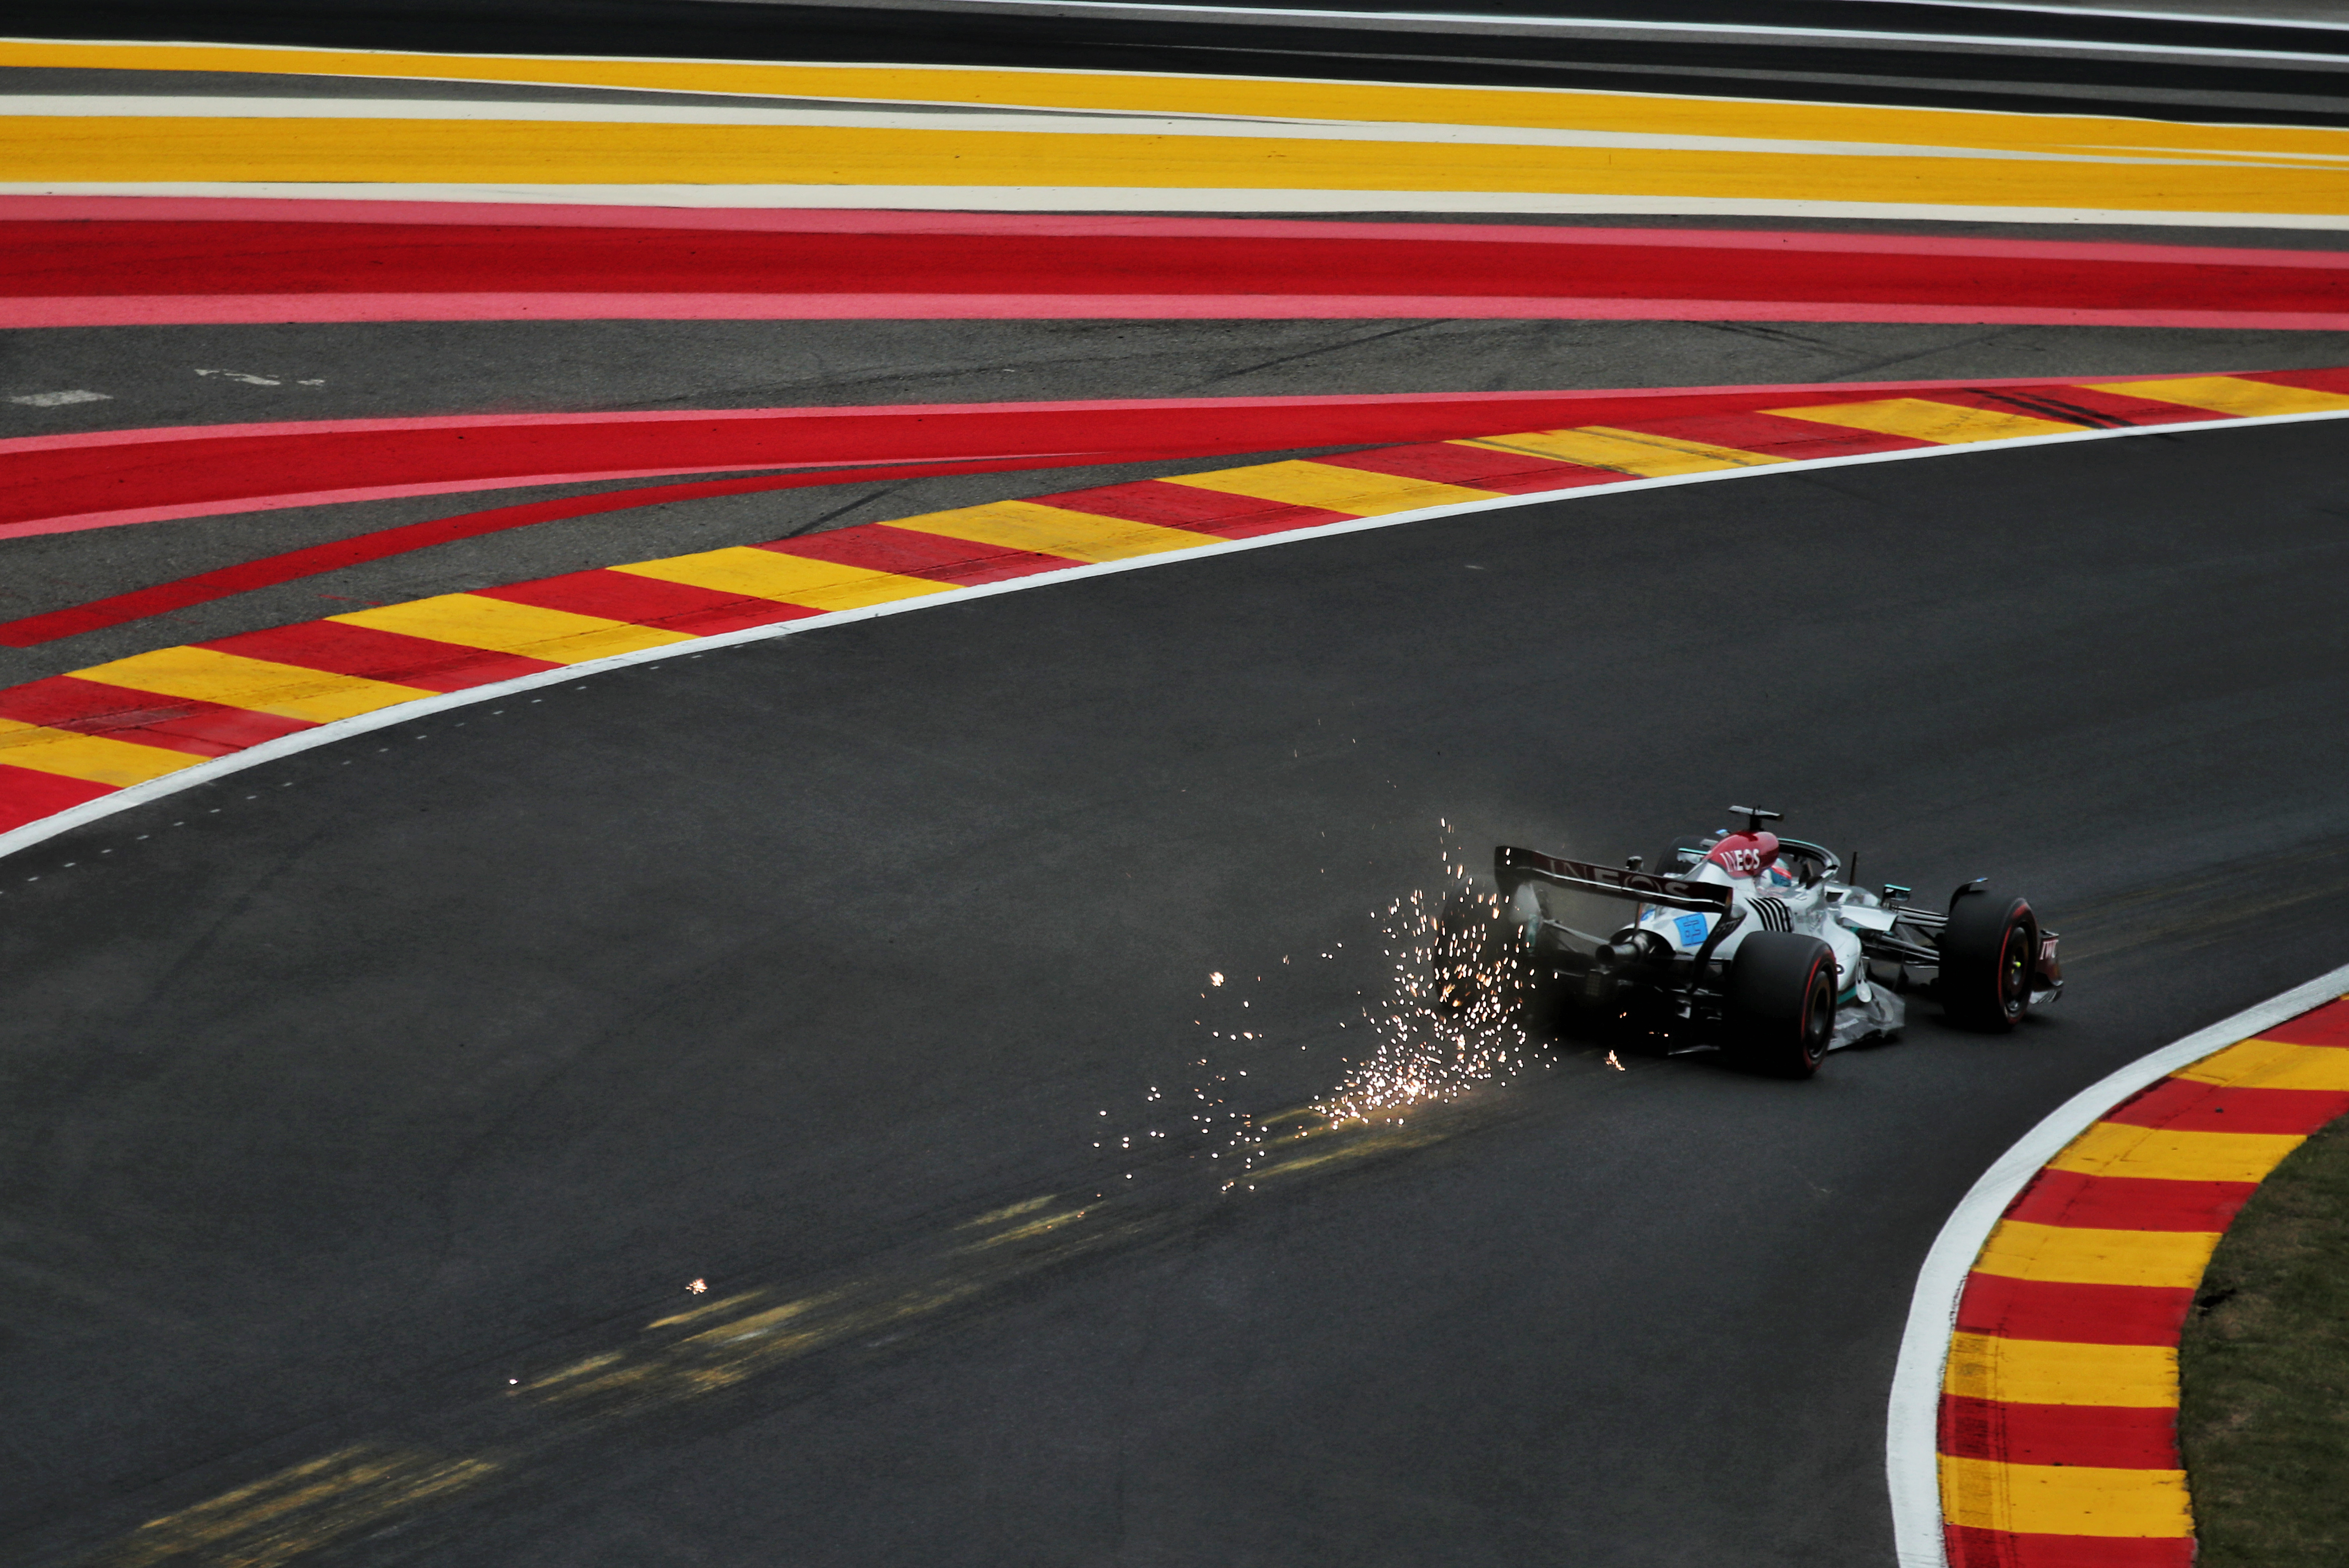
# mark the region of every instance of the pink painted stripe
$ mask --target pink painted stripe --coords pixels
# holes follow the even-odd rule
[[[1146,399],[925,405],[850,405],[632,411],[491,414],[136,428],[0,439],[0,454],[241,437],[748,420],[863,421],[891,416],[919,421],[966,414],[1147,413],[1161,410],[1331,409],[1483,404],[1503,412],[1510,404],[1620,403],[1623,400],[1653,397],[1660,405],[1712,398],[1751,400],[1757,405],[1781,396],[1861,398],[1878,394],[1987,387],[2003,389],[2068,387],[2079,383],[2080,376],[2035,378],[1961,379],[1836,383],[1744,384],[1684,387],[1477,392],[1305,395],[1240,398]],[[2100,384],[2176,379],[2172,372],[2097,378]],[[2209,375],[2293,375],[2299,372],[2210,371]],[[998,453],[964,454],[938,461],[966,461]]]
[[[615,480],[712,474],[707,465],[695,467],[626,469],[343,489],[238,498],[232,504],[208,502],[91,513],[0,524],[0,540],[237,513],[255,512],[352,502],[481,492],[540,485],[595,483]],[[916,460],[955,472],[974,462],[989,462],[1003,467],[1051,466],[1070,460],[1115,462],[1122,453],[1064,453],[1005,455],[994,452],[973,457]],[[859,464],[813,462],[724,472],[761,474],[808,470],[823,471],[825,483],[854,483],[859,478]],[[903,480],[907,463],[862,465],[887,469],[891,477]]]
[[[761,209],[296,198],[0,195],[0,220],[238,220],[653,228],[743,232],[1208,237],[1474,240],[1503,244],[1644,245],[1795,252],[2155,262],[2332,269],[2349,267],[2349,252],[2242,249],[2147,244],[1775,231],[1557,226],[1534,224],[1358,223],[1341,220],[1201,218],[1113,214],[944,213],[837,209]]]
[[[0,329],[170,325],[510,320],[1396,319],[1400,318],[1774,321],[2168,327],[2349,331],[2349,312],[2197,309],[2114,309],[1883,303],[1547,296],[1313,295],[1106,295],[916,293],[350,293],[0,297]]]

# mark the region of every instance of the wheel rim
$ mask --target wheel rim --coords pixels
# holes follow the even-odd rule
[[[2027,1003],[2032,941],[2032,932],[2027,924],[2018,923],[2009,928],[2001,956],[1999,980],[1999,1002],[2003,1015],[2009,1018],[2018,1017]]]
[[[1832,1033],[1834,1000],[1831,982],[1821,977],[1813,982],[1810,1005],[1806,1008],[1803,1029],[1802,1048],[1806,1063],[1815,1066],[1823,1059]]]

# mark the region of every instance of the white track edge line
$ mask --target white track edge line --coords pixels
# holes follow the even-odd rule
[[[1948,1568],[1937,1463],[1939,1399],[1960,1296],[1968,1272],[2006,1208],[2027,1181],[2061,1150],[2116,1104],[2196,1060],[2349,992],[2348,964],[2223,1019],[2137,1060],[2078,1092],[2032,1128],[1985,1171],[1946,1220],[1920,1273],[1908,1316],[1889,1405],[1886,1457],[1898,1568]]]
[[[1785,461],[1729,469],[1440,505],[1040,574],[850,610],[837,611],[606,657],[458,691],[443,693],[332,722],[117,791],[0,834],[0,858],[78,827],[241,771],[355,736],[450,711],[559,685],[594,674],[888,616],[1128,571],[1442,518],[1750,476],[2168,433],[2349,419],[2349,409],[2288,414],[2214,419],[2155,426],[2087,431],[1829,458]]]

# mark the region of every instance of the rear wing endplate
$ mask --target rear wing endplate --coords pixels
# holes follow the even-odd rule
[[[1502,900],[1510,900],[1520,885],[1534,880],[1566,889],[1642,902],[1662,907],[1719,915],[1727,913],[1733,905],[1732,889],[1720,885],[1687,881],[1625,868],[1595,865],[1547,856],[1532,850],[1505,846],[1495,849],[1495,872]]]

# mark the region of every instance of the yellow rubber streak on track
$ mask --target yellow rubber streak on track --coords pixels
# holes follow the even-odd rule
[[[1953,1335],[1942,1389],[1949,1395],[2014,1403],[2097,1407],[2169,1407],[2179,1402],[2175,1346],[2063,1343],[2009,1339],[1960,1332]]]
[[[1943,1515],[1949,1524],[2019,1533],[2142,1538],[2187,1536],[2192,1531],[2185,1473],[2174,1470],[2025,1465],[1944,1456],[1940,1461]]]
[[[381,1450],[361,1445],[295,1466],[191,1508],[150,1521],[116,1548],[94,1560],[107,1568],[140,1568],[166,1563],[233,1563],[239,1568],[277,1568],[379,1521],[397,1511],[475,1484],[497,1470],[496,1463],[483,1459],[451,1458],[412,1450]]]
[[[2254,1038],[2230,1047],[2172,1075],[2178,1078],[2232,1086],[2339,1092],[2349,1091],[2349,1049],[2302,1045]]]
[[[2091,1175],[2258,1183],[2303,1139],[2294,1135],[2233,1134],[2149,1128],[2099,1121],[2049,1162],[2049,1168]]]
[[[2349,179],[2338,171],[2214,166],[2080,165],[1927,156],[1892,157],[1286,140],[806,127],[395,119],[16,116],[0,117],[0,164],[15,182],[411,182],[536,185],[662,183],[1285,189],[1668,195],[1719,201],[1775,195],[1817,201],[2341,215],[2349,213]]]
[[[2349,159],[2349,133],[2327,129],[2196,126],[2132,119],[1809,104],[1619,93],[1038,70],[441,55],[199,45],[109,44],[0,41],[0,66],[293,74],[570,85],[890,103],[950,104],[1255,117],[1272,119],[1478,125],[1775,139],[1800,142],[1871,141],[2090,155],[2146,154],[2209,158]]]
[[[2216,1232],[2129,1231],[2048,1226],[2009,1219],[1999,1223],[1974,1265],[1975,1272],[2014,1278],[2050,1282],[2167,1287],[2192,1286],[2199,1282],[2218,1238]]]

